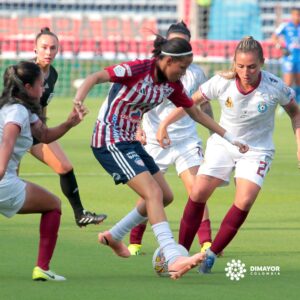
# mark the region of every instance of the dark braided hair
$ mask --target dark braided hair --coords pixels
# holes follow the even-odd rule
[[[4,83],[4,88],[2,93],[0,97],[0,109],[6,104],[20,104],[24,106],[33,113],[37,114],[40,119],[44,121],[42,114],[42,110],[38,100],[28,96],[25,88],[25,84],[29,84],[33,86],[35,82],[42,73],[40,68],[36,63],[26,61],[22,61],[17,64],[7,67],[4,73],[3,79]]]

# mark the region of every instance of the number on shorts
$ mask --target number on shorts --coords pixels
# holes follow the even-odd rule
[[[267,165],[268,165],[267,162],[263,161],[260,161],[259,168],[257,170],[257,174],[263,178],[264,178],[264,177],[266,173]]]

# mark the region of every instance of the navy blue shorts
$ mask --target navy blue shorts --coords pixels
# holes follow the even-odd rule
[[[122,183],[124,184],[137,175],[145,171],[149,171],[152,175],[158,172],[159,170],[158,166],[155,163],[153,158],[146,152],[141,143],[136,141],[137,142],[119,142],[115,144],[110,145],[97,148],[92,147],[92,150],[96,158],[102,166],[113,178],[116,184]]]

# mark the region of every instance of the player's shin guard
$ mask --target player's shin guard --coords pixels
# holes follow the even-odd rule
[[[205,206],[205,203],[200,203],[192,201],[191,198],[189,198],[184,211],[182,219],[181,219],[179,235],[179,244],[183,245],[188,251],[189,251],[195,236],[198,230],[203,217],[204,210]]]
[[[234,205],[229,209],[229,210],[226,215],[222,222],[221,226],[214,240],[213,241],[211,248],[210,248],[212,252],[218,255],[230,242],[234,237],[241,226],[244,222],[248,214],[248,212],[247,211],[243,211]]]
[[[41,217],[40,226],[40,235],[39,250],[38,255],[37,266],[45,270],[49,270],[49,264],[53,254],[55,247],[58,235],[59,226],[60,226],[61,211],[57,209],[47,212],[43,213]]]

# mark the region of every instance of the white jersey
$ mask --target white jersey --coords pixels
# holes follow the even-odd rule
[[[176,106],[172,102],[167,99],[165,99],[161,104],[145,114],[143,118],[143,129],[146,133],[147,143],[158,144],[156,140],[156,133],[160,124],[170,113]],[[180,141],[184,139],[189,137],[193,137],[197,136],[196,123],[187,115],[182,118],[169,126],[168,127],[168,133],[171,141],[173,142]],[[187,70],[185,75],[181,79],[182,82],[187,94],[191,96],[197,91],[200,85],[206,81],[205,75],[201,68],[194,64],[191,64]]]
[[[1,196],[1,189],[7,185],[7,181],[12,177],[18,176],[17,175],[16,171],[19,165],[21,159],[26,152],[32,145],[32,137],[30,125],[38,120],[38,116],[35,114],[33,114],[29,111],[21,104],[14,104],[10,105],[4,105],[0,110],[0,140],[2,140],[3,133],[4,127],[7,123],[13,123],[18,125],[21,130],[14,147],[13,152],[9,161],[5,175],[0,182],[0,198]]]
[[[208,99],[218,99],[221,106],[221,112],[220,125],[237,137],[240,138],[252,148],[259,151],[274,150],[274,146],[272,136],[274,128],[274,121],[275,111],[277,104],[286,105],[295,97],[294,91],[290,88],[279,78],[266,71],[262,71],[260,82],[254,90],[245,94],[240,90],[238,82],[234,79],[226,79],[218,75],[214,76],[200,87],[202,94]]]

